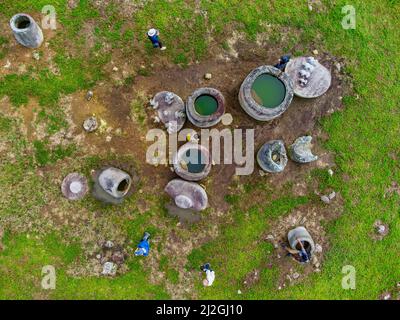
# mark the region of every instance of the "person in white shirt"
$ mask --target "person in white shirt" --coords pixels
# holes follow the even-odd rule
[[[211,268],[209,263],[207,263],[201,266],[201,270],[206,273],[206,279],[203,280],[203,285],[206,286],[211,286],[213,283],[215,279],[215,273]]]

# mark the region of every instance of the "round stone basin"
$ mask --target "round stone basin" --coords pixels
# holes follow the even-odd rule
[[[262,74],[256,78],[252,86],[252,96],[255,101],[260,105],[266,108],[275,108],[281,104],[285,98],[286,93],[286,89],[284,83],[276,77],[270,74]]]
[[[211,169],[211,160],[209,151],[203,146],[196,143],[189,142],[180,147],[174,158],[174,169],[177,175],[186,180],[191,181],[197,181],[201,180],[206,177],[209,173]]]
[[[195,111],[202,116],[209,116],[213,114],[217,111],[218,107],[218,103],[216,99],[213,96],[209,95],[200,95],[195,101]]]
[[[251,72],[242,83],[239,93],[239,102],[244,111],[253,118],[260,121],[267,121],[275,119],[285,112],[289,107],[294,95],[293,88],[293,81],[287,74],[272,66],[261,66],[251,71]]]
[[[225,101],[224,97],[221,92],[216,89],[212,88],[200,88],[193,92],[191,96],[189,96],[186,105],[186,113],[188,118],[190,122],[196,126],[201,128],[205,128],[213,126],[217,124],[221,119],[225,112]]]

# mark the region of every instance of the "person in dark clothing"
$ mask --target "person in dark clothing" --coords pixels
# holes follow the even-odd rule
[[[286,66],[289,61],[291,57],[290,55],[286,55],[282,56],[279,60],[279,63],[274,66],[276,68],[282,71],[285,71]]]
[[[161,42],[159,38],[159,32],[157,29],[151,28],[152,29],[148,30],[147,35],[149,39],[152,43],[154,48],[160,48],[160,50],[165,50],[166,48]]]

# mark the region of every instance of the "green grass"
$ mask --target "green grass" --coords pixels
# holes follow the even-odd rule
[[[208,58],[210,39],[224,49],[228,49],[227,39],[233,30],[244,32],[250,41],[255,40],[259,32],[270,32],[270,46],[280,45],[282,27],[289,30],[287,43],[282,52],[290,51],[296,44],[304,44],[295,53],[309,54],[306,48],[317,48],[320,52],[327,51],[346,60],[346,70],[352,77],[354,94],[343,98],[345,109],[322,121],[323,128],[330,136],[324,147],[336,154],[335,176],[331,177],[324,171],[314,171],[310,178],[319,182],[318,189],[334,188],[344,197],[344,215],[326,226],[331,246],[320,274],[314,274],[298,285],[276,291],[277,268],[262,269],[260,282],[240,296],[236,294],[244,277],[270,257],[273,248],[256,240],[268,229],[272,221],[313,199],[291,197],[286,194],[275,200],[268,199],[261,205],[243,208],[241,201],[257,190],[269,191],[270,185],[245,185],[243,194],[231,194],[225,199],[232,207],[233,223],[221,225],[218,238],[194,249],[189,256],[188,270],[197,270],[201,262],[210,261],[216,270],[215,286],[205,289],[201,287],[200,272],[196,290],[199,298],[302,299],[376,299],[381,292],[394,286],[400,277],[400,241],[399,196],[395,194],[384,198],[385,191],[392,181],[400,182],[399,160],[400,156],[399,124],[400,78],[398,49],[400,45],[399,1],[353,1],[357,16],[357,29],[343,30],[341,9],[347,1],[323,1],[326,12],[309,11],[305,2],[301,4],[287,1],[202,1],[195,14],[195,1],[158,1],[146,4],[129,18],[122,17],[117,6],[111,3],[103,13],[95,9],[89,0],[81,0],[75,10],[67,9],[66,0],[53,0],[61,27],[50,43],[60,75],[53,74],[46,66],[29,68],[25,74],[11,74],[0,78],[0,99],[7,95],[14,107],[24,107],[34,97],[40,105],[36,126],[45,123],[47,136],[51,136],[68,126],[59,100],[60,96],[91,88],[96,82],[110,80],[102,69],[111,59],[111,51],[107,50],[106,43],[129,59],[141,56],[146,69],[137,68],[138,75],[149,76],[150,65],[160,52],[152,48],[145,35],[147,28],[154,26],[161,30],[161,39],[169,49],[162,54],[168,62],[186,66],[195,61]],[[0,255],[0,299],[65,298],[115,299],[168,298],[163,287],[149,284],[147,271],[134,259],[129,260],[129,273],[115,279],[69,277],[65,270],[82,255],[79,243],[63,244],[60,240],[61,234],[40,235],[39,239],[29,231],[41,224],[40,212],[49,200],[59,195],[58,185],[49,184],[49,179],[36,174],[39,166],[52,169],[63,160],[75,155],[70,165],[62,167],[63,174],[75,169],[89,175],[90,169],[102,162],[99,157],[80,157],[79,151],[59,146],[50,147],[47,138],[30,142],[18,131],[21,121],[0,115],[0,142],[7,144],[7,151],[0,154],[0,185],[5,186],[0,197],[0,226],[11,217],[20,224],[14,233],[8,233],[3,241],[7,248]],[[168,231],[176,222],[168,219],[157,206],[142,215],[136,212],[136,197],[117,209],[110,207],[104,208],[89,199],[84,203],[64,204],[68,210],[100,210],[131,239],[138,239],[149,225],[152,232],[164,237],[166,231],[152,224],[152,219],[160,219]],[[5,24],[15,12],[39,12],[48,0],[26,0],[0,2],[0,20]],[[40,289],[41,267],[47,264],[55,265],[57,272],[57,290],[50,292]],[[357,269],[357,289],[348,291],[341,289],[341,268],[349,263]],[[374,220],[379,218],[389,224],[391,232],[382,242],[374,243],[369,236]],[[163,256],[159,268],[166,273],[167,281],[176,284],[180,280],[171,259]],[[142,97],[136,97],[131,106],[133,118],[143,127],[146,119]],[[86,22],[95,20],[94,48],[88,50],[83,30]],[[0,36],[0,59],[8,59],[11,34]],[[136,214],[134,220],[126,220],[126,211]],[[34,222],[32,226],[22,223],[27,216]],[[124,83],[131,86],[135,79],[128,77]],[[266,23],[273,25],[272,33],[265,28]]]

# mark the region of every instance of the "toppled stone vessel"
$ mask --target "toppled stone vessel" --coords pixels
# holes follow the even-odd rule
[[[283,114],[287,110],[291,103],[293,98],[293,84],[292,80],[287,74],[272,66],[261,66],[251,71],[242,84],[239,93],[239,102],[244,111],[253,118],[260,121],[268,121],[276,118]]]
[[[221,92],[216,89],[212,88],[200,88],[194,92],[188,98],[186,105],[186,111],[188,119],[192,123],[196,126],[201,128],[205,128],[213,126],[220,122],[222,117],[225,112],[225,99]]]
[[[42,30],[41,29],[32,17],[28,15],[23,13],[19,13],[12,17],[10,21],[10,26],[13,32],[14,36],[18,43],[26,47],[31,48],[36,48],[40,47],[44,39]]]
[[[283,141],[279,140],[274,140],[264,144],[260,149],[257,155],[257,161],[260,167],[265,171],[271,173],[278,173],[283,171],[287,164],[288,160],[285,147]]]
[[[208,149],[201,145],[193,142],[188,142],[180,147],[175,155],[173,160],[174,170],[178,176],[185,180],[192,181],[198,181],[204,179],[209,173],[211,169],[211,157]]]
[[[300,226],[294,229],[293,229],[288,232],[288,241],[290,246],[292,250],[298,251],[300,260],[302,262],[306,262],[310,261],[311,257],[315,250],[315,245],[313,240],[311,236],[304,226]]]
[[[189,182],[179,179],[175,179],[170,181],[165,188],[166,193],[173,199],[177,207],[184,209],[191,209],[197,211],[201,211],[206,208],[208,203],[208,199],[207,194],[203,188],[199,185],[197,183]]]
[[[122,203],[123,199],[127,196],[132,184],[132,180],[131,176],[127,173],[117,168],[112,167],[108,167],[98,172],[94,178],[94,191],[93,193],[96,198],[107,203],[113,203],[115,204]]]
[[[64,179],[61,186],[61,190],[63,194],[67,199],[72,200],[77,200],[81,199],[85,196],[88,191],[88,183],[86,178],[78,173],[69,173]]]
[[[158,112],[157,121],[161,121],[165,126],[169,134],[175,133],[182,129],[186,121],[185,106],[183,100],[179,96],[172,92],[164,91],[156,94],[150,102],[151,106]]]
[[[312,137],[310,136],[303,136],[298,138],[297,138],[293,144],[289,147],[289,155],[292,160],[299,163],[307,163],[315,161],[319,158],[318,157],[312,154],[311,150],[312,144],[311,146]]]

